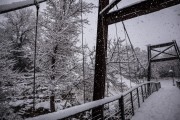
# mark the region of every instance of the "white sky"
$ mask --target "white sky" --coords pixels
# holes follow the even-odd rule
[[[146,45],[151,44],[155,44],[167,42],[174,40],[176,40],[180,47],[180,5],[177,5],[172,7],[164,9],[155,13],[153,13],[134,18],[126,21],[124,21],[128,32],[132,42],[135,47],[139,47],[142,49],[146,49]],[[84,39],[87,44],[91,47],[96,44],[97,23],[97,14],[98,8],[94,9],[92,13],[83,16],[83,17],[88,19],[89,21],[89,25],[86,25],[84,29]],[[115,34],[115,25],[111,25],[110,27],[109,25],[109,38],[111,39],[116,37]],[[120,7],[133,3],[135,1],[141,1],[139,0],[127,0],[123,0],[117,5]],[[118,25],[118,31],[119,37],[124,38],[124,32],[122,28],[122,24],[118,22],[117,27]],[[3,4],[20,1],[21,0],[0,0],[0,5]],[[98,0],[92,0],[87,2],[93,2],[97,7],[98,5]],[[41,4],[41,9],[45,8],[45,4]],[[2,18],[2,15],[0,15],[0,18]]]

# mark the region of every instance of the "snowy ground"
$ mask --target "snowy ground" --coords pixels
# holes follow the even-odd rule
[[[177,86],[173,86],[171,80],[160,80],[162,88],[158,91],[159,92],[154,93],[147,99],[145,101],[141,106],[135,113],[135,116],[130,120],[180,120],[180,89],[177,88]]]

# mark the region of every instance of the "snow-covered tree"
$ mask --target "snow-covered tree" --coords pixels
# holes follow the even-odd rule
[[[48,84],[50,84],[51,96],[54,96],[54,88],[59,84],[67,84],[72,82],[76,79],[77,75],[73,71],[76,67],[73,62],[76,57],[75,53],[80,52],[80,48],[76,45],[78,41],[78,35],[80,34],[81,22],[85,23],[89,22],[85,19],[81,20],[80,18],[81,12],[84,14],[90,12],[90,11],[94,6],[91,4],[84,2],[82,4],[82,12],[81,9],[81,1],[71,0],[52,0],[48,3],[47,7],[43,13],[43,20],[39,23],[42,27],[44,35],[43,34],[43,39],[39,44],[40,49],[39,52],[40,52],[38,58],[38,67],[43,74],[47,76],[45,77],[49,80]],[[54,98],[50,97],[52,98],[50,102],[51,104],[51,111],[55,111],[54,106],[52,102]]]
[[[4,14],[5,21],[4,19],[4,21],[0,23],[0,26],[4,34],[3,35],[2,41],[7,41],[9,43],[5,45],[9,47],[4,50],[10,49],[6,52],[6,57],[9,59],[14,60],[13,70],[16,71],[20,72],[24,72],[28,71],[26,69],[30,68],[32,62],[31,61],[29,57],[27,52],[29,48],[30,48],[28,43],[31,43],[33,40],[33,31],[34,27],[33,23],[34,21],[33,19],[34,15],[32,10],[30,9],[20,9],[22,10],[15,11],[8,13]],[[8,55],[7,53],[8,51]]]

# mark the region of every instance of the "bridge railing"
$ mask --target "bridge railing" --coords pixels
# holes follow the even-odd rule
[[[176,81],[176,84],[179,89],[180,89],[180,81]]]
[[[139,85],[130,89],[127,91],[119,95],[105,98],[100,100],[94,101],[84,104],[76,106],[62,110],[56,112],[43,115],[32,118],[26,119],[29,120],[74,120],[72,119],[79,120],[115,120],[119,119],[120,120],[124,120],[131,119],[135,112],[141,105],[153,92],[158,91],[161,87],[161,86],[160,82],[147,82]],[[97,116],[92,116],[92,110],[101,106],[102,106],[104,107],[104,114],[102,118],[102,116],[97,114]]]

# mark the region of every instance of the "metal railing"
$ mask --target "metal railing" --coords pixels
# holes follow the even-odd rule
[[[161,87],[161,86],[160,82],[146,82],[130,89],[127,91],[119,95],[105,98],[100,100],[94,101],[84,104],[76,106],[62,110],[44,115],[39,116],[32,118],[26,119],[29,120],[74,120],[72,119],[81,120],[126,120],[131,119],[135,112],[141,105],[153,92],[158,91]],[[104,112],[103,118],[102,116],[97,114],[97,116],[92,116],[92,110],[99,107],[102,107],[102,105],[104,109],[103,114]]]
[[[177,80],[176,83],[177,86],[180,90],[180,81]]]

